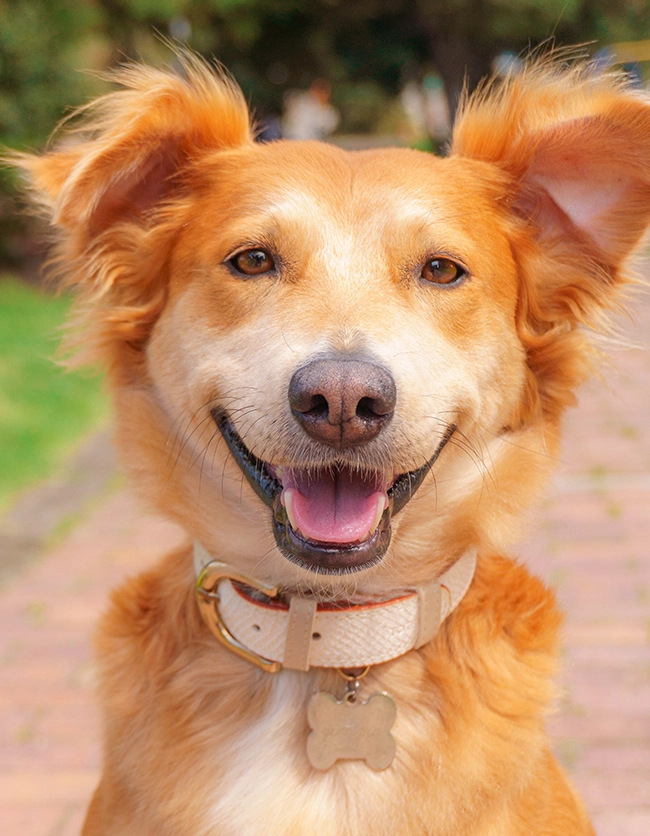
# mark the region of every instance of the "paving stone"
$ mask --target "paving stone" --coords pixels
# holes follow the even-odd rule
[[[65,804],[41,804],[29,806],[13,803],[0,806],[0,832],[5,836],[56,836],[55,829],[65,816],[66,812]],[[79,829],[73,836],[79,836]]]
[[[598,836],[648,836],[650,832],[650,809],[640,810],[606,811],[601,810],[594,814],[593,821]]]
[[[563,696],[547,724],[558,754],[591,811],[598,836],[650,836],[650,409],[650,351],[621,351],[613,358],[620,371],[608,378],[609,391],[594,381],[582,390],[580,407],[567,416],[563,461],[553,489],[533,520],[533,535],[517,552],[535,572],[556,588],[559,604],[565,609]],[[638,309],[639,328],[630,338],[646,344],[650,327],[650,304],[646,298]]]

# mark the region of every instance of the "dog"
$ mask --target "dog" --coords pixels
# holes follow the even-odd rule
[[[142,498],[186,530],[189,544],[117,590],[98,633],[97,654],[104,733],[103,773],[86,817],[84,836],[301,836],[576,835],[593,833],[586,811],[550,751],[543,723],[553,696],[561,618],[551,592],[506,553],[518,535],[522,514],[542,493],[558,455],[561,418],[594,361],[592,338],[632,277],[629,264],[650,223],[650,104],[622,78],[577,65],[533,60],[518,74],[487,84],[464,103],[445,159],[407,148],[348,152],[317,142],[256,143],[244,97],[224,73],[185,55],[182,75],[130,64],[114,73],[120,88],[87,107],[67,142],[44,153],[13,158],[58,234],[55,262],[63,283],[78,288],[77,339],[83,360],[101,362],[114,395],[117,445]]]

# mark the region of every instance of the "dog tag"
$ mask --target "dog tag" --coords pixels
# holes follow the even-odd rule
[[[340,702],[331,694],[324,692],[316,693],[310,701],[308,708],[308,721],[312,730],[307,741],[307,753],[309,761],[314,768],[327,771],[338,759],[363,759],[373,770],[382,770],[391,765],[395,755],[395,742],[390,730],[396,718],[396,707],[393,699],[386,693],[375,693],[365,702],[357,702],[355,691],[350,691]]]

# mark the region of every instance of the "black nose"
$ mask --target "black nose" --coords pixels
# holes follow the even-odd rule
[[[294,373],[289,386],[288,397],[293,415],[305,431],[313,438],[339,449],[366,444],[376,437],[389,422],[394,412],[396,400],[396,386],[391,374],[383,367],[369,362],[348,358],[323,358],[311,362]]]

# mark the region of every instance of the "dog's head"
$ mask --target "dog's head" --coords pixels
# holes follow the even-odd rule
[[[39,198],[62,233],[58,260],[69,281],[79,285],[88,351],[107,365],[117,398],[118,437],[124,460],[148,496],[216,554],[262,576],[336,586],[346,575],[373,587],[406,585],[428,577],[470,545],[499,548],[509,538],[514,517],[535,497],[556,455],[559,418],[587,368],[588,344],[580,325],[592,325],[613,302],[624,262],[639,242],[650,219],[650,106],[618,81],[548,66],[536,67],[469,101],[456,127],[451,155],[444,159],[411,150],[346,152],[320,142],[254,144],[244,101],[232,84],[190,59],[183,79],[137,66],[119,72],[122,89],[96,103],[79,141],[40,157],[22,157]]]

